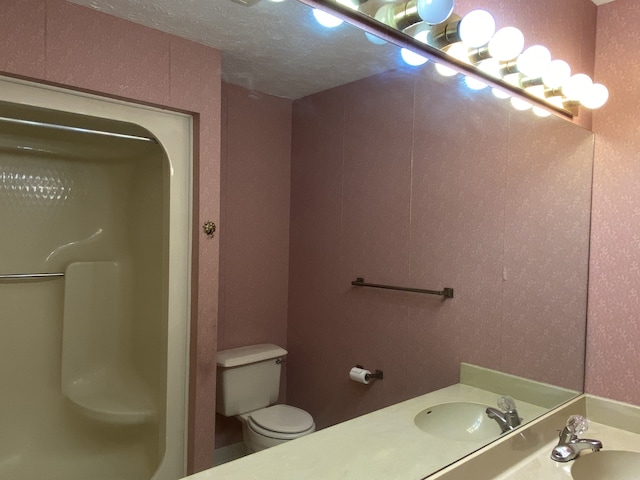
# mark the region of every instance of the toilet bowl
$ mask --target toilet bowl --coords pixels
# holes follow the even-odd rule
[[[306,435],[315,431],[315,424],[310,414],[300,408],[282,404],[272,406],[236,416],[242,422],[243,438],[249,454],[266,449]]]

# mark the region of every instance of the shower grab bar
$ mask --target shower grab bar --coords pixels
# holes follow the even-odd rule
[[[42,278],[61,277],[65,276],[63,272],[54,272],[52,273],[39,273],[17,274],[0,274],[0,281],[9,281],[16,280],[16,281],[20,280]]]
[[[385,285],[378,284],[366,283],[362,277],[358,277],[356,280],[351,282],[352,286],[377,288],[394,290],[425,294],[438,295],[442,296],[446,298],[454,298],[454,292],[453,288],[445,288],[441,291],[429,290],[414,288],[404,287]]]
[[[112,137],[125,139],[145,141],[154,143],[158,143],[156,139],[148,137],[98,130],[86,128],[69,126],[29,120],[18,119],[7,117],[0,117],[0,122],[6,122],[15,124],[32,126],[50,128],[50,129],[83,133],[88,133]]]

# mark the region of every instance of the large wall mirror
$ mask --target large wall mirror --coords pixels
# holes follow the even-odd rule
[[[214,46],[223,51],[226,167],[254,161],[267,170],[272,160],[286,177],[273,187],[267,174],[247,196],[264,194],[263,204],[281,199],[288,248],[281,267],[287,285],[262,285],[234,296],[258,319],[265,313],[251,303],[276,294],[283,298],[285,315],[276,328],[260,323],[261,337],[245,324],[244,336],[283,344],[289,352],[282,400],[311,412],[319,429],[459,383],[462,364],[535,381],[542,389],[554,385],[563,394],[539,405],[547,409],[583,391],[593,134],[564,119],[517,111],[486,89],[470,90],[461,76],[441,77],[431,62],[416,68],[402,63],[399,48],[389,43],[372,43],[362,30],[347,24],[326,30],[315,21],[309,6],[290,0],[279,3],[263,0],[249,7],[226,0],[180,2],[88,1],[75,2],[101,8],[129,19]],[[454,298],[351,286],[357,276],[373,283],[437,290],[454,288]],[[384,371],[384,380],[365,385],[348,380],[350,368],[357,364]],[[218,446],[236,441],[233,422],[218,419]],[[241,222],[241,205],[223,197],[223,220]],[[220,329],[232,330],[234,318],[222,315]],[[229,309],[233,286],[222,279]],[[232,260],[223,243],[221,263],[228,266]],[[457,459],[444,457],[427,474]],[[479,447],[474,445],[455,454],[456,458]],[[529,398],[517,398],[516,402],[537,402]]]

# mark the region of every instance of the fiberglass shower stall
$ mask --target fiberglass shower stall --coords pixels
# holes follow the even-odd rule
[[[189,273],[190,117],[10,80],[0,80],[0,112],[0,396],[0,479],[11,480],[38,478],[67,480],[82,479],[160,480],[178,478],[184,474],[184,455]]]

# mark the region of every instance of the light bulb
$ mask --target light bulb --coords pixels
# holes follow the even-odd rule
[[[447,46],[444,50],[448,55],[458,60],[468,64],[470,63],[468,53],[469,53],[468,49],[465,45],[460,42],[456,42]],[[458,73],[455,69],[449,67],[442,64],[436,63],[435,67],[438,73],[443,76],[447,77],[452,76]]]
[[[478,69],[496,78],[501,78],[500,69],[500,64],[498,60],[493,58],[488,59],[483,61],[478,64]]]
[[[334,28],[342,24],[343,20],[333,15],[322,10],[317,9],[313,9],[313,14],[317,22],[321,25],[327,28]],[[337,3],[348,7],[354,10],[358,10],[359,6],[359,3],[356,3],[355,0],[337,0]]]
[[[492,88],[492,92],[495,97],[501,99],[506,99],[511,97],[512,96],[508,93],[500,89],[496,88]]]
[[[425,64],[428,60],[427,58],[408,49],[402,48],[401,51],[401,57],[408,65],[413,66],[419,66]],[[419,41],[426,44],[429,31],[427,30],[423,30],[416,34],[414,38]]]
[[[333,28],[337,27],[343,23],[343,20],[338,18],[337,17],[322,10],[317,9],[313,9],[313,14],[317,22],[321,25],[327,28]]]
[[[501,61],[508,61],[514,59],[521,53],[524,46],[524,37],[521,31],[514,27],[506,27],[497,31],[493,37],[489,42],[489,54],[493,57]]]
[[[551,89],[555,89],[560,87],[568,80],[571,75],[571,68],[564,60],[552,60],[547,66],[542,76],[544,84]]]
[[[552,114],[548,111],[540,107],[533,107],[533,111],[536,116],[541,117],[547,117],[551,115]]]
[[[468,48],[479,48],[487,44],[495,33],[495,21],[492,15],[488,12],[484,10],[473,10],[463,17],[459,25],[459,34],[462,41]]]
[[[570,77],[562,86],[562,94],[569,100],[573,100],[580,101],[587,96],[588,93],[593,84],[592,80],[588,75],[582,74],[577,74]]]
[[[534,85],[536,86],[529,87],[524,90],[527,91],[527,92],[541,99],[545,99],[545,89],[543,85]]]
[[[512,97],[510,101],[513,107],[517,110],[524,111],[532,108],[532,104],[528,102],[517,97]]]
[[[581,101],[582,105],[589,109],[596,109],[602,107],[607,101],[609,97],[609,93],[607,88],[601,84],[593,84],[586,95]]]
[[[489,86],[485,83],[481,81],[469,76],[465,76],[464,81],[468,88],[472,90],[481,90]]]
[[[446,53],[450,56],[456,59],[468,64],[470,63],[469,58],[469,51],[467,47],[461,42],[457,42],[448,46]]]
[[[418,14],[423,21],[429,24],[434,25],[442,23],[450,16],[453,11],[454,5],[454,0],[417,0],[417,8]]]
[[[546,47],[540,45],[536,45],[526,49],[517,59],[516,65],[519,72],[528,77],[533,78],[540,78],[545,70],[551,61],[551,55],[549,51]]]
[[[447,77],[453,76],[459,73],[455,70],[449,67],[439,63],[436,63],[435,66],[436,71],[441,75]]]

